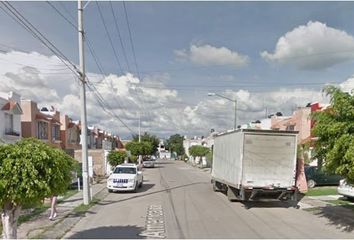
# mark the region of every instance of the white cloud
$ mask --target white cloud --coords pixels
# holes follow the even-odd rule
[[[351,77],[344,82],[340,84],[339,85],[339,86],[341,90],[346,92],[353,93],[354,87],[354,76]]]
[[[266,51],[262,52],[261,55],[265,60],[276,62],[294,64],[297,68],[310,70],[323,69],[327,68],[340,63],[354,59],[354,38],[346,32],[330,27],[323,23],[310,21],[306,25],[302,25],[297,27],[283,36],[279,38],[273,54]]]
[[[230,129],[233,125],[233,103],[225,99],[214,97],[206,97],[202,100],[190,103],[183,102],[177,90],[167,88],[165,84],[171,80],[167,74],[148,76],[142,80],[129,73],[121,76],[113,75],[103,76],[93,73],[87,73],[91,82],[100,82],[95,85],[113,112],[117,115],[131,128],[136,132],[138,125],[138,112],[141,111],[142,131],[147,131],[161,136],[168,136],[175,133],[190,135],[207,135],[210,129],[223,130]],[[22,65],[10,66],[0,65],[0,91],[16,91],[26,98],[37,101],[40,106],[53,105],[63,114],[67,114],[75,120],[80,119],[80,103],[78,85],[70,74],[63,74],[57,75],[58,71],[49,71],[49,66],[60,64],[59,60],[49,60],[49,57],[29,54],[13,60],[17,62],[27,64],[21,59],[36,58],[37,63],[29,68]],[[283,89],[259,93],[242,89],[237,91],[227,90],[219,93],[231,98],[237,98],[238,120],[239,124],[263,118],[265,114],[265,109],[268,108],[268,114],[279,111],[289,115],[296,106],[304,106],[311,101],[326,102],[327,100],[320,90],[316,91],[311,89],[299,88],[297,89]],[[124,136],[132,135],[118,120],[105,113],[97,102],[95,96],[87,90],[87,103],[88,123],[96,125],[108,131]],[[340,85],[344,87],[352,86],[353,80],[349,80]],[[0,59],[6,59],[5,54],[0,54]]]
[[[221,48],[215,47],[207,44],[205,45],[191,45],[189,50],[175,50],[175,55],[180,59],[187,59],[193,63],[206,66],[219,65],[227,65],[235,67],[239,67],[246,66],[249,62],[249,57],[241,54],[235,51],[233,51],[225,47],[219,47]]]

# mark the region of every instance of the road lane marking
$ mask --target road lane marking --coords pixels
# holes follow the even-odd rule
[[[148,207],[145,225],[145,231],[144,231],[138,235],[141,236],[146,237],[149,239],[157,239],[155,238],[161,239],[166,238],[165,224],[164,213],[163,209],[161,205],[151,205]]]

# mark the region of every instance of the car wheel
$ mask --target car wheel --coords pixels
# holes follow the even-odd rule
[[[316,186],[316,182],[314,180],[310,179],[307,181],[307,184],[308,188],[314,188]]]
[[[114,191],[110,189],[109,190],[108,188],[108,192],[111,193]]]
[[[143,177],[139,185],[139,188],[141,188],[143,184]]]
[[[354,197],[350,196],[346,196],[347,200],[353,202],[354,202]]]
[[[138,188],[139,186],[138,182],[136,182],[134,190],[133,190],[135,193],[138,192]]]

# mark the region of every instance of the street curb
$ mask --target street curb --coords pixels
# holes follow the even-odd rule
[[[97,204],[95,204],[92,206],[83,213],[76,213],[75,214],[74,209],[69,212],[59,221],[50,226],[40,233],[35,236],[30,237],[29,235],[28,238],[43,239],[60,239],[73,227],[79,222],[81,218],[85,217],[86,213],[87,212],[93,207]],[[104,186],[101,190],[96,193],[93,197],[97,199],[99,201],[103,200],[108,194],[105,187]]]

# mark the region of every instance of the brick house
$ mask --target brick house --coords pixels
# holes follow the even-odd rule
[[[61,141],[60,126],[61,126],[60,119],[60,112],[56,111],[53,107],[48,108],[44,107],[39,110],[36,102],[29,100],[21,100],[21,107],[23,111],[21,118],[22,137],[26,138],[29,137],[34,137],[39,139],[47,143],[52,146],[56,147],[61,148]]]
[[[22,109],[20,105],[21,104],[20,95],[13,92],[6,93],[0,92],[0,144],[7,143],[13,143],[17,141],[21,138],[21,114],[23,113]]]

